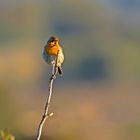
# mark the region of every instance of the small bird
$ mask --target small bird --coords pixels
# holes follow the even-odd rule
[[[58,68],[58,73],[61,75],[63,75],[62,64],[64,61],[64,56],[62,48],[59,43],[59,39],[57,37],[53,36],[51,36],[48,40],[46,45],[44,46],[43,51],[43,57],[46,62],[50,65],[56,65],[57,70]],[[57,64],[56,62],[57,59]]]

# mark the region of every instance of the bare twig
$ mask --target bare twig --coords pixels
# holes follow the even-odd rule
[[[58,74],[57,61],[57,57],[55,63],[56,64],[54,64],[52,69],[52,73],[49,84],[49,93],[45,107],[44,113],[41,120],[38,128],[38,132],[37,135],[36,140],[40,140],[41,135],[43,126],[47,118],[48,118],[54,115],[52,114],[54,113],[48,113],[50,105],[50,103],[52,95],[53,83],[56,78],[57,72]]]

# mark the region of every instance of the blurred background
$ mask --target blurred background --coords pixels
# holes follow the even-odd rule
[[[54,111],[54,116],[48,120],[44,127],[42,139],[55,140],[113,140],[139,140],[140,138],[140,49],[140,1],[138,0],[58,0],[6,0],[1,0],[0,3],[0,129],[8,128],[18,140],[33,140],[36,136],[39,122],[41,118],[48,93],[48,86],[51,69],[42,58],[42,48],[46,43],[50,35],[55,35],[59,37],[65,53],[65,62],[63,65],[64,77],[58,77],[55,82],[54,91],[50,111]]]

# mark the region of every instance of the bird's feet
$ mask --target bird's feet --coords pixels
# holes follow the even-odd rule
[[[56,75],[54,73],[51,77],[51,79],[56,79]]]

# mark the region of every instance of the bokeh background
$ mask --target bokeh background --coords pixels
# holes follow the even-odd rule
[[[32,140],[36,137],[38,125],[42,115],[48,92],[48,85],[51,69],[43,60],[41,55],[42,49],[50,35],[55,35],[59,37],[65,53],[65,62],[63,66],[64,76],[59,78],[55,81],[54,90],[50,111],[54,111],[54,116],[48,120],[44,127],[42,139],[55,140],[133,140],[140,140],[140,48],[140,0],[45,0],[1,0],[0,3],[0,129],[8,128],[18,140]]]

